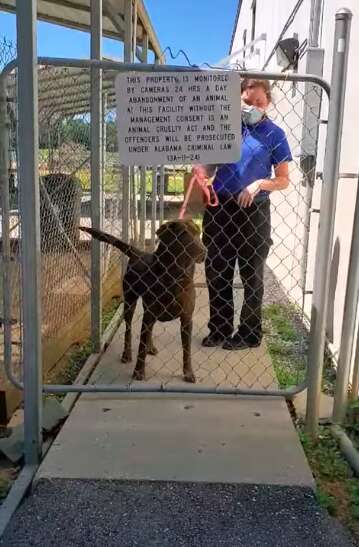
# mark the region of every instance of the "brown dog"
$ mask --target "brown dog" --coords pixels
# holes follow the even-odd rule
[[[181,318],[181,336],[183,352],[183,370],[184,380],[188,382],[195,382],[195,376],[192,369],[191,358],[192,317],[195,305],[195,299],[194,276],[195,264],[204,261],[206,251],[200,239],[200,229],[190,220],[179,220],[165,223],[158,229],[157,234],[159,241],[157,248],[153,254],[143,252],[107,233],[91,228],[81,227],[80,229],[90,234],[95,238],[115,246],[130,258],[123,281],[124,303],[124,317],[126,326],[124,350],[121,362],[128,362],[132,361],[131,340],[131,324],[138,298],[142,297],[144,312],[137,360],[133,375],[134,379],[142,381],[145,377],[145,360],[147,353],[153,354],[157,353],[152,341],[152,329],[157,320],[163,322]]]

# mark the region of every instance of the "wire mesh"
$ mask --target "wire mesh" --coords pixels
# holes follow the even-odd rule
[[[4,144],[7,148],[8,162],[7,168],[9,177],[8,184],[8,204],[3,204],[4,192],[1,193],[1,217],[3,221],[4,205],[9,209],[9,224],[7,228],[9,240],[10,256],[8,277],[10,286],[6,288],[3,284],[3,271],[5,267],[3,257],[3,252],[1,252],[1,306],[0,345],[0,360],[3,365],[5,357],[5,322],[10,322],[11,328],[11,338],[6,341],[9,345],[8,351],[11,356],[12,368],[15,375],[20,379],[22,375],[22,329],[21,306],[21,261],[19,243],[20,221],[18,207],[18,190],[16,162],[16,116],[14,112],[14,104],[10,95],[7,99],[7,120],[2,120],[8,124],[8,135]],[[16,57],[16,49],[12,42],[3,37],[0,42],[0,71],[7,64]],[[3,290],[10,290],[10,304],[9,317],[5,316],[5,311],[3,307]],[[0,384],[4,386],[9,387],[3,366],[0,366]],[[2,242],[4,236],[2,232]]]
[[[193,317],[192,356],[193,367],[198,383],[213,387],[230,386],[251,389],[272,389],[300,384],[305,377],[308,336],[308,322],[304,312],[304,300],[310,286],[303,264],[306,260],[309,242],[306,235],[312,225],[310,221],[312,188],[315,177],[315,160],[308,152],[308,148],[315,151],[318,136],[321,92],[320,86],[274,82],[273,91],[275,98],[267,116],[283,130],[283,138],[287,137],[292,157],[289,168],[289,187],[281,192],[274,192],[269,199],[262,200],[247,217],[247,227],[243,232],[238,228],[243,222],[236,195],[230,195],[226,204],[222,203],[219,211],[206,210],[204,220],[211,213],[211,230],[204,229],[207,252],[214,255],[203,265],[197,265],[195,277],[196,305]],[[152,227],[159,228],[159,206],[162,201],[165,221],[177,218],[184,195],[185,180],[192,166],[162,166],[164,174],[163,193],[156,188],[153,193],[153,180],[158,181],[157,175],[148,174],[144,191],[146,198],[145,238],[148,250],[153,250]],[[148,381],[169,385],[181,381],[183,355],[179,326],[174,323],[156,322],[153,328],[153,339],[159,353],[148,358],[146,377]],[[245,316],[262,315],[259,340],[251,340],[247,335],[242,351],[230,351],[221,346],[228,336],[236,333],[238,322],[240,333],[245,331]],[[207,341],[209,317],[208,287],[215,295],[212,299],[217,310],[217,324],[224,326],[217,342],[213,345]],[[130,382],[135,362],[126,366],[114,364],[114,368],[118,367],[117,376],[124,383]],[[135,341],[140,337],[142,311],[134,315],[132,331]],[[253,151],[257,165],[269,150]],[[203,213],[192,217],[203,232]],[[140,178],[134,182],[139,204],[141,199]],[[160,289],[156,284],[157,304],[161,302]],[[270,155],[276,155],[272,145],[268,144]],[[215,183],[220,186],[220,168]],[[153,290],[149,284],[147,290],[154,299]],[[141,212],[134,220],[140,223]],[[263,267],[264,288],[261,280]],[[138,241],[133,233],[133,242]],[[177,263],[175,253],[172,260]],[[253,331],[253,325],[246,328]]]
[[[256,203],[246,221],[246,232],[240,230],[244,214],[237,202],[238,192],[232,193],[225,217],[221,216],[225,207],[222,195],[221,211],[206,210],[203,227],[203,212],[191,215],[201,233],[213,266],[210,273],[209,262],[197,264],[194,279],[196,302],[194,310],[191,347],[192,365],[198,384],[219,388],[226,386],[267,390],[299,384],[305,376],[308,327],[303,304],[308,287],[306,260],[309,242],[307,235],[312,228],[311,217],[312,186],[315,178],[315,151],[320,121],[317,114],[321,98],[321,87],[304,83],[272,82],[274,101],[267,114],[287,138],[293,159],[290,163],[288,188]],[[71,331],[82,317],[89,329],[90,279],[90,236],[77,230],[78,225],[91,227],[90,98],[90,73],[88,69],[39,67],[39,169],[43,334],[43,341],[48,348],[57,343],[60,332]],[[191,169],[190,165],[137,166],[127,170],[118,161],[113,71],[103,70],[104,87],[102,217],[103,230],[119,238],[124,238],[124,227],[128,225],[129,243],[142,251],[152,253],[157,247],[157,232],[163,221],[172,221],[178,217]],[[146,381],[168,385],[182,383],[183,352],[180,326],[175,321],[163,322],[159,320],[153,325],[153,341],[159,352],[146,358]],[[207,336],[210,312],[208,288],[217,294],[212,299],[212,307],[217,307],[218,320],[227,326],[223,331],[223,342],[245,321],[244,316],[260,317],[260,337],[239,351],[224,349],[220,343],[210,347],[202,340]],[[122,295],[122,256],[113,245],[102,245],[102,286],[104,293]],[[153,289],[150,282],[146,290],[160,304],[163,299],[177,298],[178,280],[174,275],[188,275],[187,269],[181,274],[170,273],[172,268],[181,268],[179,256],[174,254],[168,268],[165,287]],[[113,363],[114,378],[126,385],[131,384],[135,362],[119,363]],[[132,339],[139,342],[143,310],[138,308],[132,320]],[[266,150],[252,151],[258,168],[265,157],[276,155],[269,137]],[[16,105],[16,73],[9,78],[8,89],[12,104]],[[124,202],[124,184],[129,183],[129,203]],[[208,215],[212,215],[212,234],[208,228]],[[221,166],[217,171],[217,186],[220,182]],[[124,335],[125,323],[120,327],[120,336]],[[224,294],[225,306],[218,305]],[[18,242],[21,233],[13,230]],[[308,153],[308,141],[313,152]],[[188,298],[194,304],[193,293]],[[180,238],[175,234],[176,245]]]

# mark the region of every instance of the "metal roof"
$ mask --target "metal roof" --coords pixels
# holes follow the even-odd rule
[[[38,0],[38,19],[71,28],[90,32],[90,0]],[[103,0],[103,36],[122,41],[124,40],[125,26],[124,16],[126,0]],[[137,40],[137,45],[142,45],[143,41],[144,32],[148,35],[149,43],[149,48],[160,58],[162,53],[159,41],[142,0],[137,0],[137,8],[138,22],[136,26]],[[16,0],[0,0],[0,10],[16,13]]]
[[[38,100],[39,120],[40,124],[50,122],[53,116],[62,117],[88,113],[90,112],[90,90],[91,80],[90,69],[85,69],[61,67],[47,67],[39,66],[38,77]],[[110,109],[114,108],[116,103],[115,98],[114,80],[116,75],[114,71],[103,70],[103,95],[106,100],[107,108]],[[8,96],[16,101],[16,76],[17,72],[15,68],[8,77],[7,84]]]

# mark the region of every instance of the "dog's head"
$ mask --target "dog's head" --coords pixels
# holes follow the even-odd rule
[[[162,224],[156,233],[160,241],[166,246],[169,251],[173,253],[175,259],[185,258],[193,260],[197,263],[200,263],[204,261],[206,254],[206,249],[202,243],[200,238],[201,232],[199,227],[191,220],[174,220]]]

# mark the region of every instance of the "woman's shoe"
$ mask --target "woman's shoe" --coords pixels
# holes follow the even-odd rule
[[[242,337],[241,335],[237,333],[232,338],[228,338],[222,345],[223,349],[228,350],[237,350],[260,347],[259,346],[261,345],[261,340],[256,340],[251,341]]]
[[[226,339],[226,338],[220,335],[211,333],[205,337],[202,341],[202,346],[207,347],[213,347],[222,346]]]

